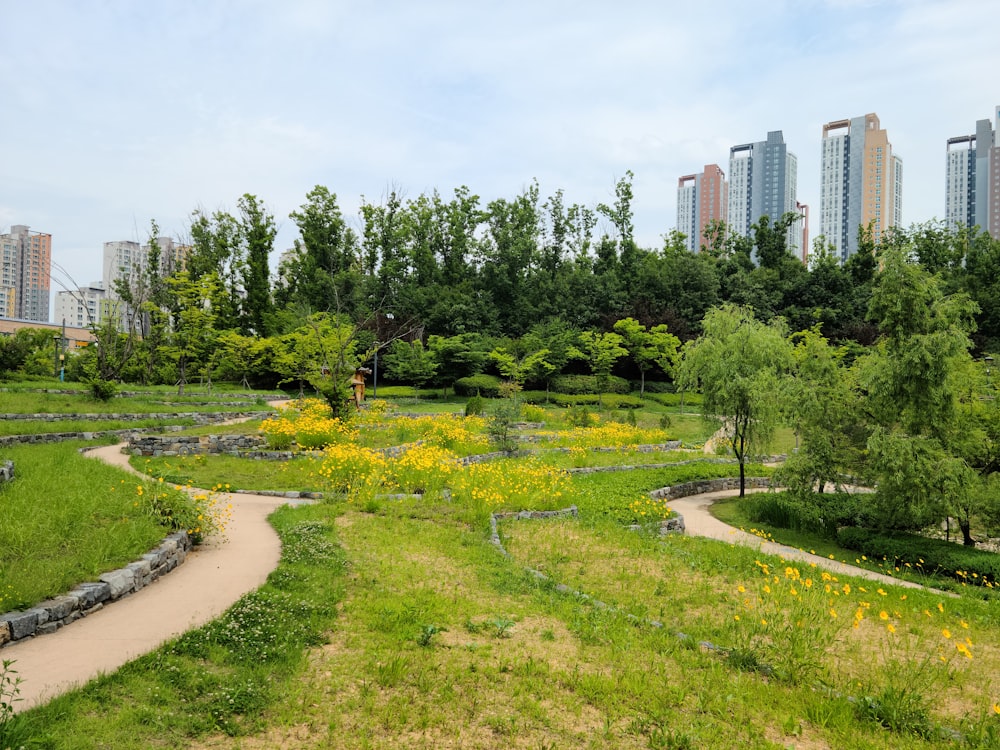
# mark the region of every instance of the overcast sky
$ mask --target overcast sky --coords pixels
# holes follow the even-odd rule
[[[995,0],[738,0],[564,1],[560,0],[339,2],[323,0],[0,0],[0,232],[18,223],[53,235],[53,258],[78,284],[100,279],[103,241],[146,239],[153,218],[165,234],[184,238],[194,208],[234,211],[242,193],[258,195],[279,222],[278,251],[293,245],[297,229],[288,217],[317,183],[329,187],[352,222],[361,198],[377,203],[393,187],[409,198],[437,189],[446,197],[463,184],[483,199],[512,198],[537,178],[543,198],[563,188],[567,203],[595,204],[613,200],[615,181],[633,170],[636,236],[642,246],[656,247],[676,223],[676,179],[716,162],[728,172],[728,149],[779,129],[798,160],[798,198],[813,208],[813,235],[817,229],[822,124],[875,111],[904,164],[903,215],[905,225],[943,215],[946,138],[968,134],[1000,104],[1000,57]]]

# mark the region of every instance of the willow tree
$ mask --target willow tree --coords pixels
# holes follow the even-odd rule
[[[791,346],[787,338],[784,322],[777,318],[766,324],[757,320],[751,308],[727,304],[709,311],[704,320],[702,336],[684,345],[678,376],[680,389],[701,391],[704,398],[703,414],[709,419],[722,418],[725,429],[725,440],[739,464],[741,498],[745,493],[745,465],[748,457],[768,449],[780,417],[779,400],[776,396],[781,378],[792,364]]]

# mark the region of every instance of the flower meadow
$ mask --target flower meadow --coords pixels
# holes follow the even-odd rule
[[[1000,704],[990,698],[992,686],[975,667],[977,647],[960,601],[941,597],[929,607],[923,594],[918,605],[910,594],[876,584],[848,583],[812,564],[804,568],[781,559],[777,565],[757,560],[758,578],[736,585],[730,622],[724,631],[727,658],[738,668],[759,672],[783,682],[818,686],[850,702],[859,719],[871,720],[885,728],[930,737],[936,708],[946,705],[970,716],[1000,711]]]

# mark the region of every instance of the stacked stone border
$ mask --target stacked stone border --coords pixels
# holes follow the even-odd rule
[[[108,414],[100,415],[78,414],[34,414],[0,415],[0,419],[14,419],[33,420],[37,418],[41,421],[54,422],[73,419],[86,420],[95,420],[140,421],[160,418],[165,419],[193,419],[196,424],[208,425],[231,419],[245,418],[250,419],[267,417],[272,412],[220,412],[216,413],[164,413],[142,414]],[[167,425],[162,427],[141,427],[101,431],[60,432],[0,436],[0,447],[15,445],[34,444],[49,444],[74,440],[84,440],[89,441],[105,437],[129,440],[140,434],[167,431],[179,431],[187,428],[179,425]],[[172,440],[177,439],[168,437],[163,440]]]
[[[67,594],[42,602],[27,610],[10,612],[0,615],[0,646],[37,636],[49,634],[149,585],[184,562],[193,545],[189,535],[182,531],[170,535],[155,549],[122,568],[100,575],[98,581],[81,584]]]

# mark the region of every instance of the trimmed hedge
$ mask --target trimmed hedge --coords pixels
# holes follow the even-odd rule
[[[668,407],[679,407],[681,403],[682,394],[678,393],[661,393],[649,392],[647,383],[647,390],[644,396],[647,399]],[[702,394],[693,392],[688,392],[683,395],[683,402],[685,406],[699,406],[703,404],[703,398]]]
[[[471,397],[477,394],[487,398],[495,398],[499,397],[499,388],[501,381],[499,377],[487,374],[479,374],[458,379],[453,385],[454,393],[459,396]]]
[[[598,394],[590,394],[570,395],[558,393],[549,393],[547,401],[545,391],[522,391],[519,397],[523,402],[536,405],[546,404],[564,407],[583,406],[596,406],[599,402]],[[634,395],[622,395],[610,393],[605,393],[599,399],[605,408],[613,409],[617,408],[632,409],[638,409],[644,406],[642,399]]]
[[[561,394],[574,395],[581,395],[596,394],[601,390],[597,377],[593,375],[561,375],[554,378],[551,383],[551,390]],[[616,376],[610,376],[606,385],[605,393],[628,394],[630,389],[628,381]]]
[[[964,583],[976,585],[990,584],[995,585],[1000,575],[1000,555],[947,541],[910,534],[886,534],[858,527],[845,527],[838,530],[837,539],[839,546],[856,551],[876,561],[882,560],[896,567],[904,567],[908,562],[911,569],[951,577]]]

